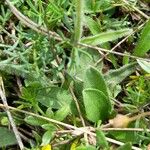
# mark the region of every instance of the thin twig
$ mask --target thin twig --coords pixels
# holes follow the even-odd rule
[[[19,132],[20,137],[26,142],[30,143],[31,141],[31,139],[30,139],[21,133]]]
[[[73,140],[71,139],[67,139],[69,140],[60,141],[59,143],[53,144],[52,145],[53,147],[57,147],[71,142]]]
[[[83,127],[86,127],[86,125],[82,115],[78,101],[75,95],[71,86],[70,85],[69,89],[73,99],[76,105],[77,111],[78,109],[79,116],[81,120]],[[88,144],[88,138],[86,133],[85,132],[84,137],[87,144]]]
[[[142,132],[150,132],[150,129],[136,128],[112,128],[108,127],[108,128],[102,126],[99,128],[97,128],[97,130],[108,131],[132,131],[135,132],[133,131]],[[75,130],[59,130],[61,131],[57,131],[56,133],[61,134],[71,133]],[[92,127],[84,127],[86,128],[90,131],[94,132],[96,129]]]
[[[142,16],[147,19],[150,19],[150,17],[148,16],[140,10],[133,5],[131,5],[128,1],[124,0],[122,0],[123,2],[136,11]]]
[[[75,130],[60,130],[55,132],[57,133],[55,134],[66,134],[71,133]]]
[[[18,131],[24,133],[24,134],[29,136],[33,138],[34,138],[34,135],[29,131],[27,131],[22,128],[18,127]]]
[[[147,132],[150,132],[150,129],[136,128],[101,128],[102,131],[132,131],[145,132],[143,131]]]
[[[4,106],[6,107],[4,107],[8,117],[9,121],[11,125],[17,141],[20,148],[22,150],[24,149],[24,146],[18,131],[12,116],[9,110],[8,104],[7,101],[5,94],[3,82],[2,77],[0,77],[0,96]]]
[[[55,124],[60,125],[69,129],[71,129],[79,131],[83,133],[86,133],[93,136],[96,136],[96,134],[87,130],[84,130],[86,129],[76,127],[69,124],[64,123],[56,120],[52,119],[42,116],[41,116],[37,114],[32,113],[27,111],[21,110],[18,109],[10,106],[5,106],[4,104],[0,104],[1,109],[2,108],[6,108],[7,107],[12,110],[22,113],[30,115],[35,117],[40,118],[47,121]],[[118,145],[124,145],[124,143],[110,138],[106,137],[106,140],[111,143]],[[132,145],[132,149],[135,150],[141,150],[140,148],[133,146]]]
[[[98,51],[101,51],[110,53],[115,54],[121,56],[126,56],[130,58],[137,59],[145,61],[150,62],[150,59],[140,57],[134,56],[133,56],[130,54],[126,54],[114,51],[112,51],[102,48],[95,46],[85,44],[81,43],[78,43],[80,46],[88,48],[94,49]]]

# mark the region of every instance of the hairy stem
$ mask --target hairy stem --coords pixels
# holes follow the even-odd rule
[[[82,34],[83,29],[83,25],[84,11],[83,12],[84,6],[84,0],[76,0],[76,14],[75,25],[74,42],[76,45],[79,41],[80,43],[80,41]]]

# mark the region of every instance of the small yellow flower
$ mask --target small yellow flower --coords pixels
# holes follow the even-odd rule
[[[50,144],[46,144],[48,145],[43,146],[41,150],[52,150],[52,148]]]
[[[71,145],[71,146],[70,150],[76,150],[77,144],[78,146],[79,139],[77,139],[79,138],[75,139]]]

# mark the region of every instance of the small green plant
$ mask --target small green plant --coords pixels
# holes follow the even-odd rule
[[[126,96],[124,100],[129,104],[133,105],[137,107],[141,107],[142,105],[144,106],[149,100],[149,94],[150,96],[149,90],[150,88],[149,77],[145,75],[140,75],[142,76],[131,76],[132,79],[128,86],[127,85],[126,92],[125,90],[127,96]]]
[[[46,0],[25,0],[5,0],[5,2],[0,2],[0,74],[4,82],[0,88],[0,97],[8,103],[8,108],[5,103],[0,103],[0,108],[3,108],[7,113],[1,111],[0,116],[0,148],[9,150],[17,148],[31,150],[59,150],[70,150],[123,149],[145,149],[150,142],[148,130],[149,119],[150,75],[149,77],[150,69],[149,52],[150,46],[149,42],[150,36],[149,5],[145,0],[134,0],[130,1],[122,0],[105,0],[101,1],[97,0],[90,1],[82,0]],[[23,144],[21,147],[16,137],[16,132],[18,136]],[[18,127],[14,132],[12,122]],[[8,119],[7,114],[12,115],[12,120]]]

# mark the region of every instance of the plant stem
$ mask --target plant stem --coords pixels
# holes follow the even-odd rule
[[[78,113],[79,113],[79,116],[81,120],[83,127],[86,127],[86,125],[82,115],[78,101],[75,95],[71,86],[70,85],[69,89],[73,99],[76,105]],[[88,138],[87,133],[84,133],[84,136],[86,144],[88,145]]]
[[[82,35],[83,25],[84,11],[83,12],[84,6],[84,0],[76,0],[76,13],[75,26],[75,30],[73,31],[75,31],[74,35],[75,33],[74,38],[74,42],[76,45],[79,41],[80,42],[81,37]]]

